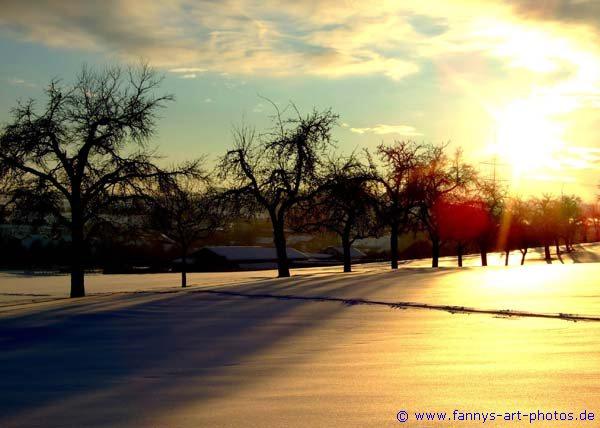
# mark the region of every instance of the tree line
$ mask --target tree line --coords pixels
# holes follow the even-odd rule
[[[572,195],[525,200],[508,197],[505,188],[478,175],[459,150],[451,152],[448,145],[402,141],[379,145],[373,153],[366,150],[345,155],[338,153],[332,134],[340,118],[330,108],[302,113],[292,104],[282,108],[273,103],[272,127],[261,132],[246,124],[234,128],[232,147],[220,157],[214,170],[208,170],[204,157],[162,168],[159,154],[150,145],[159,111],[174,99],[171,95],[156,95],[162,80],[148,65],[128,68],[113,67],[100,71],[84,67],[72,86],[53,80],[45,91],[46,101],[39,106],[32,100],[16,104],[11,121],[0,129],[0,163],[1,191],[0,217],[43,222],[50,218],[70,230],[71,297],[85,296],[83,256],[89,243],[100,232],[119,233],[136,225],[122,223],[126,218],[165,234],[177,247],[183,263],[181,285],[186,286],[186,263],[194,244],[235,219],[266,215],[270,219],[280,278],[291,275],[286,252],[286,234],[290,231],[332,232],[338,235],[343,247],[344,271],[351,271],[351,247],[355,240],[389,234],[390,268],[398,269],[398,236],[408,232],[425,234],[431,243],[433,268],[438,266],[442,243],[455,245],[460,266],[465,249],[476,246],[481,254],[481,265],[487,265],[487,253],[493,250],[506,251],[506,264],[511,251],[520,250],[523,264],[529,248],[543,245],[546,259],[551,260],[550,247],[564,243],[569,252],[580,230],[588,228],[580,199]],[[592,225],[598,233],[597,214]],[[66,202],[68,215],[60,206]]]

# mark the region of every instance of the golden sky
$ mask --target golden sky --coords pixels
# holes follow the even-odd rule
[[[146,2],[141,0],[79,1],[37,0],[27,1],[3,0],[0,26],[0,121],[8,120],[10,107],[17,98],[40,97],[42,88],[52,76],[72,77],[84,61],[98,65],[146,59],[166,74],[165,90],[175,93],[178,101],[165,113],[156,138],[161,150],[175,159],[205,152],[215,157],[229,145],[231,125],[243,119],[264,127],[270,110],[259,94],[284,104],[293,99],[302,109],[331,107],[342,116],[336,135],[341,150],[370,147],[403,138],[437,142],[449,141],[463,147],[470,160],[490,175],[492,167],[481,163],[497,157],[497,173],[518,193],[576,192],[587,198],[596,197],[600,146],[597,136],[600,122],[600,1],[571,0],[449,1],[413,0],[372,2],[356,1],[183,1]]]

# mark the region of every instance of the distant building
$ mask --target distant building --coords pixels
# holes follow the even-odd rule
[[[273,269],[277,267],[277,260],[276,249],[272,247],[244,246],[206,246],[192,253],[187,259],[188,270],[207,271],[248,270]],[[287,249],[287,256],[292,266],[297,262],[303,262],[310,258],[306,254],[289,247]],[[180,258],[173,261],[175,268],[180,268],[182,259]]]

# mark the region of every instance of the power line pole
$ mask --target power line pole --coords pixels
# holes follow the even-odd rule
[[[498,161],[497,155],[494,155],[491,159],[490,161],[484,161],[480,162],[480,164],[490,166],[492,170],[492,175],[491,179],[489,178],[485,179],[492,182],[493,189],[495,190],[498,182],[505,182],[509,180],[503,179],[499,179],[497,173],[497,167],[500,166],[505,166],[506,164],[499,162]]]

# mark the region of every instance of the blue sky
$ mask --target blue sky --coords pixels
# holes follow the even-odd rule
[[[595,194],[600,156],[600,145],[596,136],[600,121],[600,1],[554,0],[542,2],[522,0],[499,2],[408,0],[402,2],[306,1],[289,2],[232,0],[143,2],[138,0],[82,1],[33,0],[27,1],[3,0],[0,22],[0,122],[9,121],[9,110],[18,98],[41,98],[44,85],[54,76],[70,81],[85,62],[97,66],[132,63],[143,57],[166,76],[162,89],[177,98],[163,113],[154,142],[172,161],[205,154],[215,158],[229,146],[231,127],[243,120],[260,128],[266,126],[270,109],[260,95],[283,105],[292,100],[303,110],[332,107],[342,117],[335,134],[340,150],[348,151],[400,139],[446,142],[463,147],[468,158],[477,165],[495,155],[504,166],[499,169],[518,193],[533,193],[548,189],[575,191],[589,197]]]

